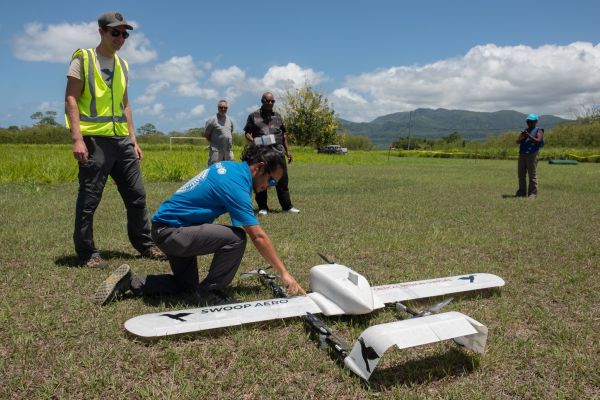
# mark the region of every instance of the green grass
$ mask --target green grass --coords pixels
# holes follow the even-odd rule
[[[297,153],[298,161],[290,166],[290,186],[294,205],[303,211],[296,216],[273,212],[263,222],[291,273],[306,287],[310,267],[321,262],[315,253],[322,252],[364,274],[375,285],[474,272],[491,272],[504,278],[507,284],[499,295],[457,299],[445,309],[463,312],[490,328],[487,353],[479,356],[448,343],[386,353],[368,386],[337,364],[308,338],[298,318],[144,343],[125,335],[124,321],[140,314],[178,308],[170,299],[128,299],[100,308],[91,302],[91,294],[109,272],[73,267],[72,233],[76,183],[0,183],[0,294],[0,398],[318,398],[347,399],[380,398],[560,398],[579,399],[600,397],[598,300],[600,253],[600,164],[588,163],[570,166],[539,164],[540,194],[536,200],[501,197],[516,191],[516,161],[390,157],[381,152],[358,153],[344,157]],[[126,239],[125,210],[113,184],[108,184],[95,220],[95,239],[114,267],[127,262],[138,273],[168,272],[168,263],[138,259]],[[367,316],[324,318],[334,331],[351,343],[370,325],[398,320],[398,314],[387,309]],[[148,204],[151,213],[182,184],[178,182],[147,182]],[[167,152],[147,154],[144,169],[160,154],[162,166],[174,162],[189,163],[182,175],[192,175],[205,163],[200,157],[178,158]],[[232,294],[244,300],[265,298],[269,294],[255,282],[234,280]],[[265,265],[251,244],[239,270],[248,270]],[[205,274],[210,257],[200,257],[201,274]],[[271,207],[277,208],[275,193],[269,195]]]
[[[39,145],[23,144],[0,144],[0,182],[13,182],[48,183],[73,182],[77,180],[77,165],[72,155],[70,145],[58,144]],[[318,154],[315,149],[304,147],[292,147],[295,164],[338,164],[345,165],[372,164],[386,165],[392,160],[399,157],[466,158],[493,159],[518,159],[518,151],[516,147],[509,150],[501,148],[477,147],[471,146],[465,149],[452,149],[441,151],[422,151],[352,150],[346,155]],[[142,162],[142,172],[146,181],[184,181],[194,176],[206,166],[208,153],[205,145],[190,145],[182,144],[174,145],[172,152],[166,144],[141,144],[144,154]],[[573,159],[583,162],[600,162],[600,149],[582,149],[544,148],[541,154],[541,160],[556,159]],[[234,147],[234,155],[239,159],[242,147]]]

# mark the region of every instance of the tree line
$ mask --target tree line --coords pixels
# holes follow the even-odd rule
[[[332,144],[339,144],[350,149],[361,150],[373,149],[373,145],[367,135],[351,135],[347,129],[342,130],[334,110],[329,104],[327,97],[310,86],[306,85],[298,89],[291,90],[285,93],[280,110],[287,128],[290,143],[301,146],[316,147]],[[575,121],[556,125],[551,132],[546,132],[546,144],[557,147],[577,147],[600,148],[600,106],[584,108]],[[33,126],[0,128],[0,143],[28,143],[32,144],[55,143],[67,144],[72,142],[68,129],[56,121],[57,113],[53,111],[36,111],[30,117],[34,122]],[[515,146],[516,132],[508,132],[498,135],[489,136],[483,141],[469,141],[463,138],[459,131],[437,139],[414,136],[399,136],[390,146],[398,149],[417,150],[454,149],[477,145],[488,147],[511,148]],[[135,129],[140,143],[169,143],[169,136],[188,137],[203,137],[204,128],[193,128],[183,131],[160,132],[153,123],[146,123]],[[240,146],[247,144],[243,133],[235,133],[233,145]]]
[[[281,111],[288,133],[290,143],[301,146],[318,147],[331,144],[338,144],[353,149],[367,150],[372,148],[372,144],[367,136],[351,135],[347,130],[341,131],[337,117],[326,96],[306,84],[303,88],[287,91],[283,97]],[[31,127],[23,127],[11,126],[5,129],[0,128],[0,143],[71,143],[69,131],[56,121],[57,113],[53,111],[37,111],[30,116],[34,123]],[[169,136],[186,137],[203,137],[204,128],[192,128],[185,131],[174,131],[167,133],[160,132],[154,124],[148,122],[138,127],[136,133],[141,143],[169,143]],[[234,145],[241,146],[245,145],[246,141],[242,133],[236,133],[233,138]]]

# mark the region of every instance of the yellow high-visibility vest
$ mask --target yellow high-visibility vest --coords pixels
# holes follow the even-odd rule
[[[124,113],[123,97],[127,86],[128,72],[128,64],[115,53],[112,86],[107,85],[97,67],[95,49],[89,49],[79,49],[72,55],[72,59],[76,57],[82,56],[82,65],[84,88],[77,101],[80,117],[80,126],[81,134],[85,136],[116,136],[123,137],[129,135],[127,119]],[[68,129],[70,127],[69,120],[65,114]]]

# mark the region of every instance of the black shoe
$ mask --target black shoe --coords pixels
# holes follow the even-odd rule
[[[127,292],[130,288],[132,274],[131,269],[128,264],[124,264],[119,267],[99,286],[94,295],[94,302],[102,306],[106,305],[116,298],[120,297]]]
[[[202,307],[224,305],[238,303],[238,300],[228,295],[224,292],[220,290],[214,289],[215,290],[198,291],[193,294],[191,301],[194,304]]]

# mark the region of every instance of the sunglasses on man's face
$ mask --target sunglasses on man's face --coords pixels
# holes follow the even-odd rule
[[[274,104],[275,102],[275,100],[273,99],[264,99],[264,102],[267,103]]]
[[[121,36],[124,38],[122,39],[127,39],[129,37],[129,33],[126,31],[122,31],[115,29],[111,29],[110,32],[111,36],[116,38],[117,37]]]
[[[226,110],[229,108],[226,106],[219,106],[218,109],[222,110]]]

